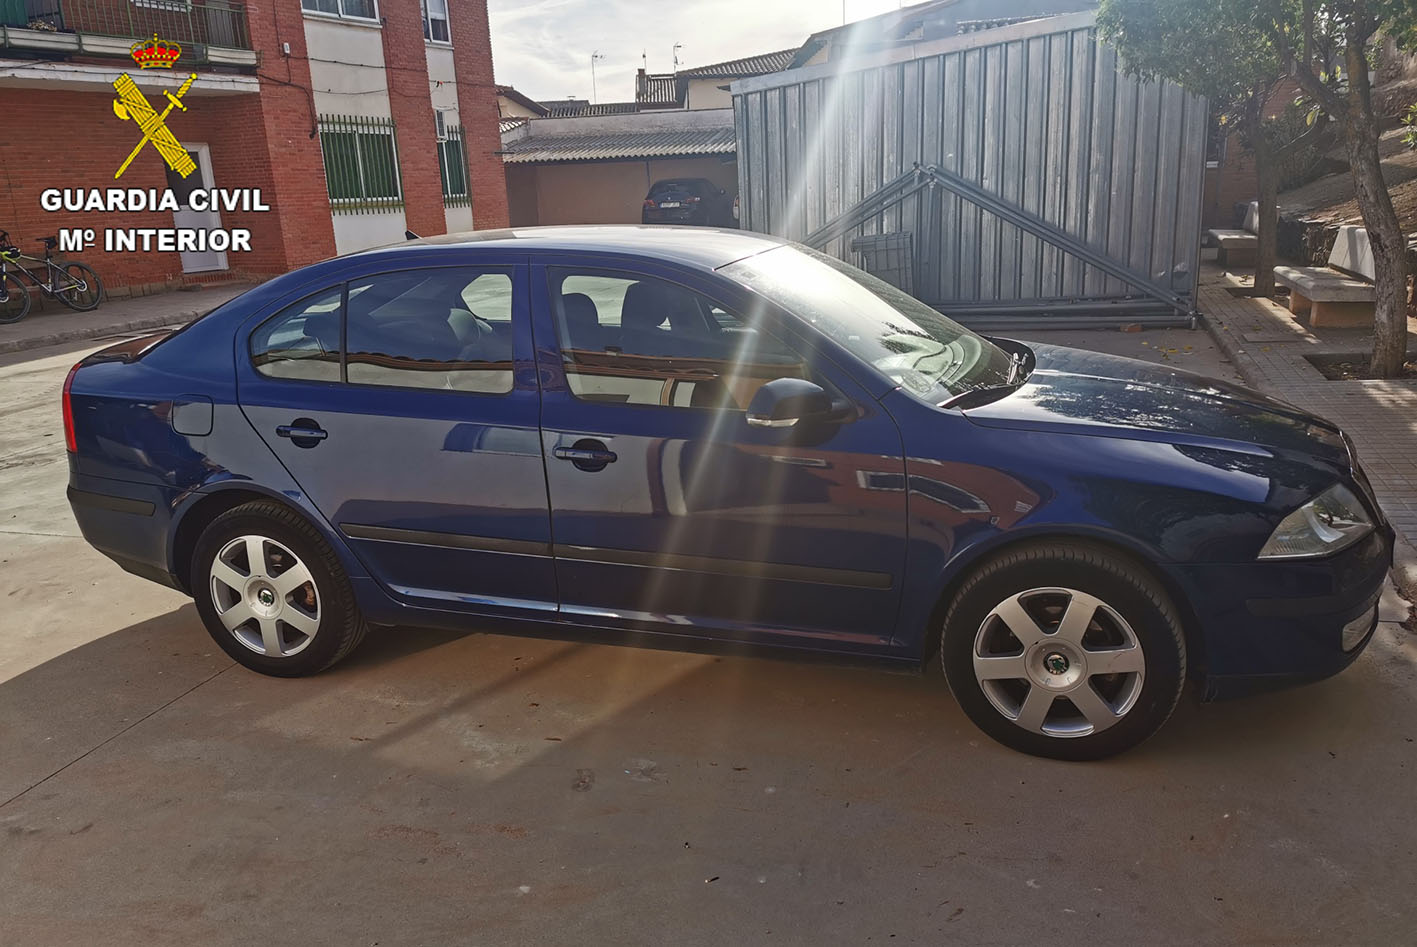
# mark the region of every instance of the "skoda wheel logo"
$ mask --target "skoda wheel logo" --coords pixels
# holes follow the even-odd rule
[[[1061,675],[1067,672],[1070,665],[1068,659],[1062,654],[1057,652],[1053,652],[1044,657],[1044,667],[1051,675]]]

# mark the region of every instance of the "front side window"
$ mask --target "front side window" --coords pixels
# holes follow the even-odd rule
[[[250,347],[254,367],[260,374],[275,378],[330,382],[340,381],[340,310],[342,291],[336,288],[306,298],[288,307],[265,322],[252,333]]]
[[[553,304],[568,385],[573,394],[582,400],[670,407],[744,411],[761,385],[780,377],[809,377],[804,359],[742,318],[690,289],[668,281],[626,273],[553,268],[551,275]]]
[[[512,319],[513,282],[509,270],[459,267],[392,272],[349,282],[346,311],[346,370],[349,383],[502,394],[512,391],[513,346]]]
[[[446,43],[450,42],[450,36],[448,22],[448,5],[447,0],[422,0],[422,8],[425,39],[434,42]]]
[[[935,405],[966,392],[1008,384],[1013,376],[1013,360],[1008,353],[894,286],[825,254],[800,246],[781,246],[722,267],[719,271],[800,317],[912,394]]]
[[[347,18],[371,20],[377,19],[375,0],[302,0],[302,10]]]

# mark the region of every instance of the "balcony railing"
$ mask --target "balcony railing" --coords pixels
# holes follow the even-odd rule
[[[201,61],[206,59],[205,47],[251,50],[245,5],[235,0],[0,0],[0,26],[41,31],[58,34],[73,33],[140,40],[150,38],[155,34],[161,39],[180,43],[184,48],[183,60]]]

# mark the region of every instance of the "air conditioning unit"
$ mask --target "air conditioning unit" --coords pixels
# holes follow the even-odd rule
[[[439,109],[435,109],[435,120],[436,138],[438,142],[444,142],[448,140],[446,118],[446,110]]]

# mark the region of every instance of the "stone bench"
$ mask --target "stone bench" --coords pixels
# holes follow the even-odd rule
[[[1276,282],[1290,288],[1289,311],[1297,315],[1308,314],[1310,326],[1362,326],[1372,324],[1374,316],[1375,292],[1373,284],[1330,269],[1306,267],[1277,266],[1274,271]]]
[[[1206,232],[1207,241],[1220,249],[1216,260],[1220,265],[1230,267],[1241,267],[1254,264],[1257,255],[1258,239],[1256,235],[1245,230],[1215,229]]]
[[[1310,326],[1366,326],[1372,323],[1374,316],[1375,297],[1373,260],[1366,229],[1356,226],[1342,226],[1339,231],[1328,260],[1329,267],[1303,267],[1277,266],[1274,271],[1276,282],[1290,289],[1289,311],[1297,315],[1308,314]]]

